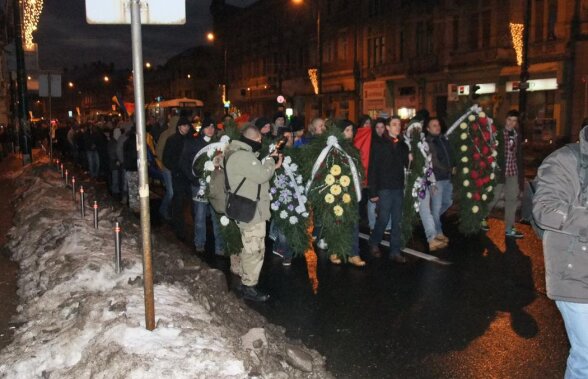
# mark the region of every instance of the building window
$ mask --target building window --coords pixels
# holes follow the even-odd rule
[[[416,50],[417,56],[429,55],[432,51],[433,25],[432,22],[427,22],[423,21],[417,23],[416,28]]]
[[[336,45],[335,41],[331,40],[326,42],[325,41],[323,48],[323,62],[326,63],[334,62],[335,61],[336,53]]]
[[[481,40],[482,44],[482,48],[489,48],[490,46],[491,32],[492,12],[491,10],[487,10],[482,13],[482,26],[481,24],[482,32],[482,38]]]
[[[558,7],[557,0],[549,0],[548,21],[548,34],[547,36],[548,40],[553,40],[557,38],[555,32],[555,28],[557,21],[558,12]]]
[[[459,16],[454,16],[453,19],[453,50],[458,50],[459,48]]]
[[[375,17],[382,13],[382,4],[383,0],[369,0],[369,8],[368,13],[369,17]]]
[[[479,15],[480,14],[476,13],[471,16],[470,22],[469,20],[468,41],[468,45],[471,51],[472,50],[477,50],[478,48],[478,42],[479,34],[478,36],[479,26]]]
[[[400,62],[404,60],[404,45],[405,39],[403,30],[402,32],[401,30],[399,34],[398,53],[398,61],[400,61]]]
[[[544,9],[545,5],[545,0],[535,0],[534,17],[534,29],[535,41],[542,41],[544,32],[544,17],[545,13]]]
[[[386,60],[384,59],[385,53],[385,37],[379,36],[380,37],[368,38],[368,67],[374,67],[381,64]]]
[[[337,51],[337,59],[340,61],[346,61],[348,56],[348,40],[346,35],[342,33],[341,33],[339,37]]]

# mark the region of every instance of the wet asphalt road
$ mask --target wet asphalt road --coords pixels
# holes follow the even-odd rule
[[[311,292],[303,259],[296,259],[291,267],[282,267],[280,258],[268,253],[259,285],[273,296],[268,305],[249,304],[271,322],[286,327],[288,337],[299,339],[327,357],[327,369],[340,378],[562,378],[569,347],[560,316],[553,302],[545,297],[544,271],[541,244],[534,236],[530,227],[520,225],[527,239],[505,241],[503,225],[500,220],[490,219],[491,231],[486,235],[464,238],[450,228],[447,234],[452,240],[448,249],[435,255],[453,263],[449,267],[414,258],[406,265],[391,264],[385,259],[368,259],[367,244],[362,240],[362,251],[369,264],[363,269],[347,266],[334,266],[328,261],[326,253],[321,254],[319,265],[320,292],[315,296]],[[210,264],[226,270],[226,262],[207,256]],[[414,240],[425,240],[420,230]],[[412,244],[416,250],[425,251],[423,246]],[[450,217],[448,224],[455,224]]]
[[[530,227],[520,225],[527,238],[516,241],[505,241],[502,223],[497,219],[490,219],[491,230],[488,234],[465,238],[456,232],[455,219],[450,216],[446,233],[451,239],[450,248],[435,255],[453,263],[445,266],[411,257],[409,264],[398,266],[383,259],[369,259],[366,241],[361,241],[362,253],[369,264],[363,269],[347,265],[335,266],[329,263],[327,253],[320,254],[319,263],[319,293],[313,296],[307,277],[306,267],[303,258],[295,259],[291,267],[282,267],[280,258],[272,255],[269,244],[259,286],[273,296],[268,304],[248,304],[267,318],[269,322],[283,326],[288,336],[300,340],[326,357],[328,370],[339,378],[562,378],[569,346],[560,316],[552,301],[545,297],[544,271],[541,244],[533,235]],[[212,266],[228,271],[227,260],[213,257],[210,250],[203,258]],[[154,199],[151,206],[155,227],[164,228],[157,219],[158,200]],[[424,245],[413,242],[410,247],[425,252]],[[414,241],[424,241],[423,231],[417,231]]]

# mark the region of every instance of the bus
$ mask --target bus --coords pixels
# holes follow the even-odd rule
[[[187,98],[181,98],[159,101],[151,102],[146,107],[148,116],[152,116],[159,120],[160,123],[165,125],[170,116],[180,115],[192,119],[196,116],[202,117],[202,115],[204,104],[201,100]]]

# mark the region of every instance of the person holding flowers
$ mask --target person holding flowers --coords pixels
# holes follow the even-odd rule
[[[374,229],[369,241],[371,254],[375,257],[381,257],[379,245],[382,240],[386,226],[390,220],[391,225],[389,259],[397,263],[406,263],[406,259],[401,252],[401,226],[404,192],[405,169],[409,163],[409,149],[401,134],[401,119],[394,115],[386,127],[387,131],[381,138],[373,141],[371,158],[368,172],[370,187],[370,201],[378,204],[379,212]]]

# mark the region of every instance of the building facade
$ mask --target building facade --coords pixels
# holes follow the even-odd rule
[[[521,65],[516,56],[521,53],[525,1],[483,0],[260,0],[246,8],[231,7],[220,0],[213,0],[211,7],[218,44],[226,57],[226,77],[220,82],[228,85],[228,98],[243,112],[269,115],[277,108],[276,95],[284,95],[295,113],[309,119],[318,115],[319,103],[309,70],[322,65],[322,115],[355,119],[361,114],[380,115],[396,114],[409,119],[419,108],[426,108],[434,115],[451,119],[474,102],[479,103],[500,121],[511,108],[518,108]],[[531,0],[531,18],[529,29],[529,82],[526,132],[530,139],[545,139],[577,135],[582,119],[588,115],[588,65],[583,64],[588,56],[588,0]]]

